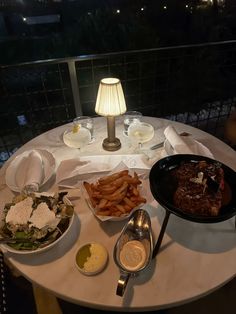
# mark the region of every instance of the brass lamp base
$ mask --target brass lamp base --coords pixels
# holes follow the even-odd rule
[[[107,137],[106,140],[105,138],[102,145],[104,150],[111,151],[115,151],[120,149],[121,147],[121,143],[119,139],[118,138],[114,138],[114,141],[111,142]]]

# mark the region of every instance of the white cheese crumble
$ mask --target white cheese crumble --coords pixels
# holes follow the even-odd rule
[[[33,202],[32,198],[28,197],[23,200],[24,201],[19,202],[14,205],[12,205],[7,213],[6,218],[6,223],[9,223],[13,225],[23,225],[27,224],[33,209],[32,208]]]
[[[46,226],[48,226],[52,228],[53,229],[56,227],[60,220],[59,218],[56,218],[55,213],[51,210],[49,209],[47,204],[45,202],[41,202],[33,212],[32,216],[30,217],[29,222],[31,222],[30,227],[35,227],[39,229],[41,229]]]

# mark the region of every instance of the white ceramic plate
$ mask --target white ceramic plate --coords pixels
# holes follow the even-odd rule
[[[10,252],[13,253],[20,255],[22,255],[37,254],[48,250],[54,246],[65,237],[65,236],[70,230],[74,220],[75,214],[75,212],[70,219],[70,220],[69,224],[66,230],[61,234],[59,238],[58,238],[53,242],[44,247],[33,250],[19,250],[15,249],[10,246],[6,244],[1,244],[1,247]],[[64,196],[64,202],[69,205],[73,205],[72,204],[68,198]]]
[[[27,158],[31,151],[33,150],[28,150],[17,156],[12,160],[10,164],[6,170],[6,183],[9,188],[13,191],[18,192],[22,191],[21,190],[17,183],[20,180],[24,178],[24,174],[26,170],[27,164]],[[43,163],[44,179],[40,187],[44,185],[52,176],[54,174],[55,166],[55,160],[52,154],[46,150],[36,149],[37,152],[41,155]]]

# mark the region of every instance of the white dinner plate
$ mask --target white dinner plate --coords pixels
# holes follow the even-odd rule
[[[27,166],[27,159],[28,155],[32,152],[32,150],[28,150],[17,156],[13,159],[6,170],[6,184],[12,191],[19,192],[21,191],[21,188],[18,186],[16,178],[21,179],[19,178],[24,178],[24,174],[26,170]],[[44,178],[42,183],[40,187],[44,185],[52,176],[54,174],[55,168],[55,160],[52,154],[46,150],[38,149],[34,149],[41,155],[43,164]]]

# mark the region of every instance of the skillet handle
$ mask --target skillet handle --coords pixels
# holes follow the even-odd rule
[[[130,275],[129,273],[121,273],[120,277],[118,281],[118,287],[117,285],[116,295],[121,296],[123,296],[124,293],[129,279]]]

